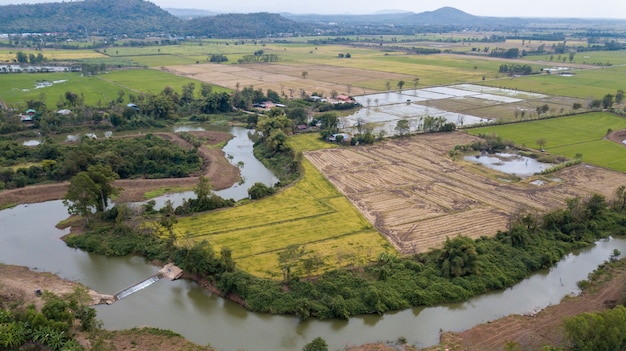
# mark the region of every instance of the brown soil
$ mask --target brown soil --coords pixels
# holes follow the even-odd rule
[[[228,161],[220,148],[203,146],[197,150],[203,160],[202,170],[190,177],[184,178],[150,179],[128,179],[115,181],[114,186],[123,188],[117,201],[142,201],[146,192],[162,188],[181,187],[194,187],[198,182],[198,176],[203,175],[211,181],[214,190],[227,189],[240,179],[239,169]],[[0,191],[0,208],[7,205],[14,204],[34,203],[60,199],[67,193],[69,182],[35,185],[22,188]],[[189,132],[203,141],[207,145],[216,145],[226,142],[232,137],[229,133],[212,131]],[[168,140],[184,148],[192,148],[189,143],[174,133],[154,133],[155,135]]]
[[[622,129],[624,130],[614,131],[610,133],[606,136],[607,139],[626,147],[626,145],[623,140],[626,140],[626,129]]]
[[[78,283],[62,279],[52,273],[44,272],[35,272],[25,267],[0,264],[0,300],[2,304],[6,303],[22,305],[27,305],[32,304],[39,308],[43,305],[42,299],[34,293],[37,290],[53,292],[56,295],[61,296],[73,293],[75,288],[83,285]],[[89,289],[89,294],[92,300],[90,304],[100,304],[113,297],[101,294]]]
[[[558,172],[544,176],[533,176],[521,181],[511,180],[510,176],[461,160],[452,160],[448,153],[454,146],[470,143],[478,139],[465,133],[441,133],[389,140],[369,146],[320,150],[305,153],[306,158],[328,178],[394,246],[397,250],[404,254],[423,252],[442,245],[446,238],[461,234],[475,238],[494,235],[499,230],[505,230],[512,215],[524,211],[540,213],[564,206],[567,199],[579,196],[583,198],[598,193],[610,198],[618,187],[626,182],[626,174],[584,164],[566,168]]]

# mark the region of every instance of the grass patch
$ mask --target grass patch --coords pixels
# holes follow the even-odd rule
[[[583,155],[583,161],[616,170],[626,172],[626,164],[622,161],[626,155],[626,148],[611,141],[603,139],[608,129],[617,130],[626,128],[626,119],[609,113],[589,113],[580,115],[532,121],[525,123],[521,123],[470,129],[469,132],[473,134],[489,134],[494,133],[506,140],[510,140],[517,144],[533,148],[538,148],[537,141],[543,138],[546,142],[544,148],[551,153],[557,154],[572,158],[579,153]]]
[[[573,76],[563,76],[555,74],[547,74],[510,78],[484,82],[485,85],[514,89],[518,89],[522,91],[538,92],[550,95],[554,95],[567,96],[585,99],[591,98],[600,99],[607,94],[615,94],[618,89],[624,90],[624,66],[572,71]]]
[[[288,139],[288,143],[296,152],[300,152],[317,150],[337,147],[337,145],[335,144],[323,141],[319,133],[305,133],[296,135]]]
[[[163,195],[169,193],[174,193],[183,192],[187,191],[192,190],[192,187],[186,187],[180,186],[178,187],[165,187],[157,189],[144,193],[143,198],[147,200],[155,198]]]

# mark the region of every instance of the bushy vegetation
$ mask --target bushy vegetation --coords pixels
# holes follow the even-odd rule
[[[98,140],[94,140],[88,137],[83,137],[79,142],[72,144],[64,144],[56,143],[51,139],[47,139],[41,144],[34,147],[24,146],[12,141],[0,141],[0,189],[7,188],[15,188],[46,181],[54,181],[67,180],[82,171],[86,171],[89,166],[102,165],[109,167],[122,179],[143,177],[153,178],[185,177],[201,168],[201,160],[196,149],[186,150],[156,136],[149,134],[142,137]]]
[[[623,350],[626,349],[626,307],[619,305],[614,308],[604,311],[592,313],[586,313],[569,318],[563,323],[568,337],[569,345],[568,350],[575,351],[591,350],[598,351]]]
[[[32,305],[22,308],[5,304],[0,302],[0,350],[22,350],[24,345],[30,345],[31,349],[39,349],[43,347],[47,350],[81,351],[85,349],[73,338],[76,333],[75,321],[79,321],[81,331],[94,331],[98,326],[95,310],[86,304],[89,300],[86,289],[78,288],[70,296],[63,298],[46,291],[42,292],[42,297],[45,302],[40,312]]]

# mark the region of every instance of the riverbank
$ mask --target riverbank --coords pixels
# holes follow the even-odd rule
[[[62,279],[53,273],[33,271],[25,267],[10,265],[0,264],[0,296],[4,302],[16,303],[26,305],[34,305],[39,309],[43,304],[43,300],[34,292],[38,290],[43,291],[48,291],[60,296],[73,293],[75,288],[82,287],[82,284]],[[91,299],[90,305],[102,304],[113,300],[113,296],[99,293],[89,288],[88,292]]]
[[[144,194],[150,191],[165,188],[179,188],[184,187],[193,188],[198,182],[199,176],[203,175],[209,179],[215,191],[228,188],[241,179],[239,169],[230,163],[218,145],[222,145],[233,137],[229,132],[209,131],[196,131],[188,133],[201,140],[207,145],[216,146],[211,148],[207,147],[198,147],[198,152],[203,161],[203,166],[201,171],[191,177],[181,178],[149,179],[126,179],[114,181],[114,186],[123,189],[116,201],[127,202],[144,200]],[[33,185],[21,188],[0,191],[0,208],[20,204],[27,204],[62,199],[67,192],[69,182]],[[175,133],[153,133],[180,146],[186,148],[193,148],[191,144]]]
[[[619,304],[626,302],[626,258],[609,266],[605,265],[599,274],[595,275],[592,283],[579,295],[565,298],[558,304],[550,306],[534,314],[522,315],[510,315],[494,321],[482,324],[461,332],[447,332],[440,334],[441,342],[436,346],[422,350],[424,351],[438,351],[442,350],[459,351],[509,350],[512,345],[518,345],[520,350],[542,350],[544,345],[559,346],[564,346],[566,336],[562,324],[565,319],[579,314],[596,312],[612,308]],[[409,345],[402,345],[398,340],[393,342],[370,344],[345,348],[348,351],[412,351],[418,349]]]
[[[564,319],[580,313],[600,311],[612,307],[626,299],[626,258],[617,264],[607,268],[600,274],[595,277],[595,282],[578,296],[565,298],[560,304],[551,306],[533,315],[511,315],[492,322],[483,324],[462,332],[449,332],[441,334],[441,342],[437,347],[426,349],[432,351],[444,349],[453,350],[506,350],[507,343],[515,342],[526,350],[541,350],[543,345],[563,345],[564,333],[561,325]],[[58,294],[71,293],[79,283],[69,281],[47,272],[36,272],[24,267],[8,265],[0,265],[0,296],[4,302],[19,303],[26,305],[33,304],[41,308],[41,299],[33,292],[37,289],[47,290]],[[122,350],[124,345],[134,339],[133,350],[171,350],[173,346],[185,343],[192,345],[194,350],[211,350],[190,343],[179,337],[167,336],[165,331],[158,332],[152,329],[141,328],[124,331],[108,332],[115,350]],[[346,347],[347,351],[370,351],[417,350],[413,347],[394,341],[391,345],[385,343]],[[154,346],[159,345],[160,349]]]
[[[48,291],[60,296],[73,293],[75,288],[83,285],[79,283],[63,279],[52,273],[46,272],[39,272],[31,270],[26,267],[0,264],[0,308],[9,305],[16,307],[34,305],[39,311],[44,303],[43,299],[34,292],[37,290]],[[212,351],[212,348],[194,344],[174,332],[152,328],[144,327],[118,331],[99,330],[96,334],[91,335],[81,332],[76,338],[87,349],[98,343],[103,344],[106,350],[113,351],[121,350],[154,351],[184,350],[195,351]],[[102,299],[108,297],[89,289],[92,305],[101,303]]]

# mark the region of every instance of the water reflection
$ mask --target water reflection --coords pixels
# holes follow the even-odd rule
[[[522,177],[527,177],[543,171],[555,165],[552,164],[539,162],[535,159],[517,154],[507,153],[497,153],[497,154],[466,156],[463,158],[467,161],[479,164],[504,173]]]

